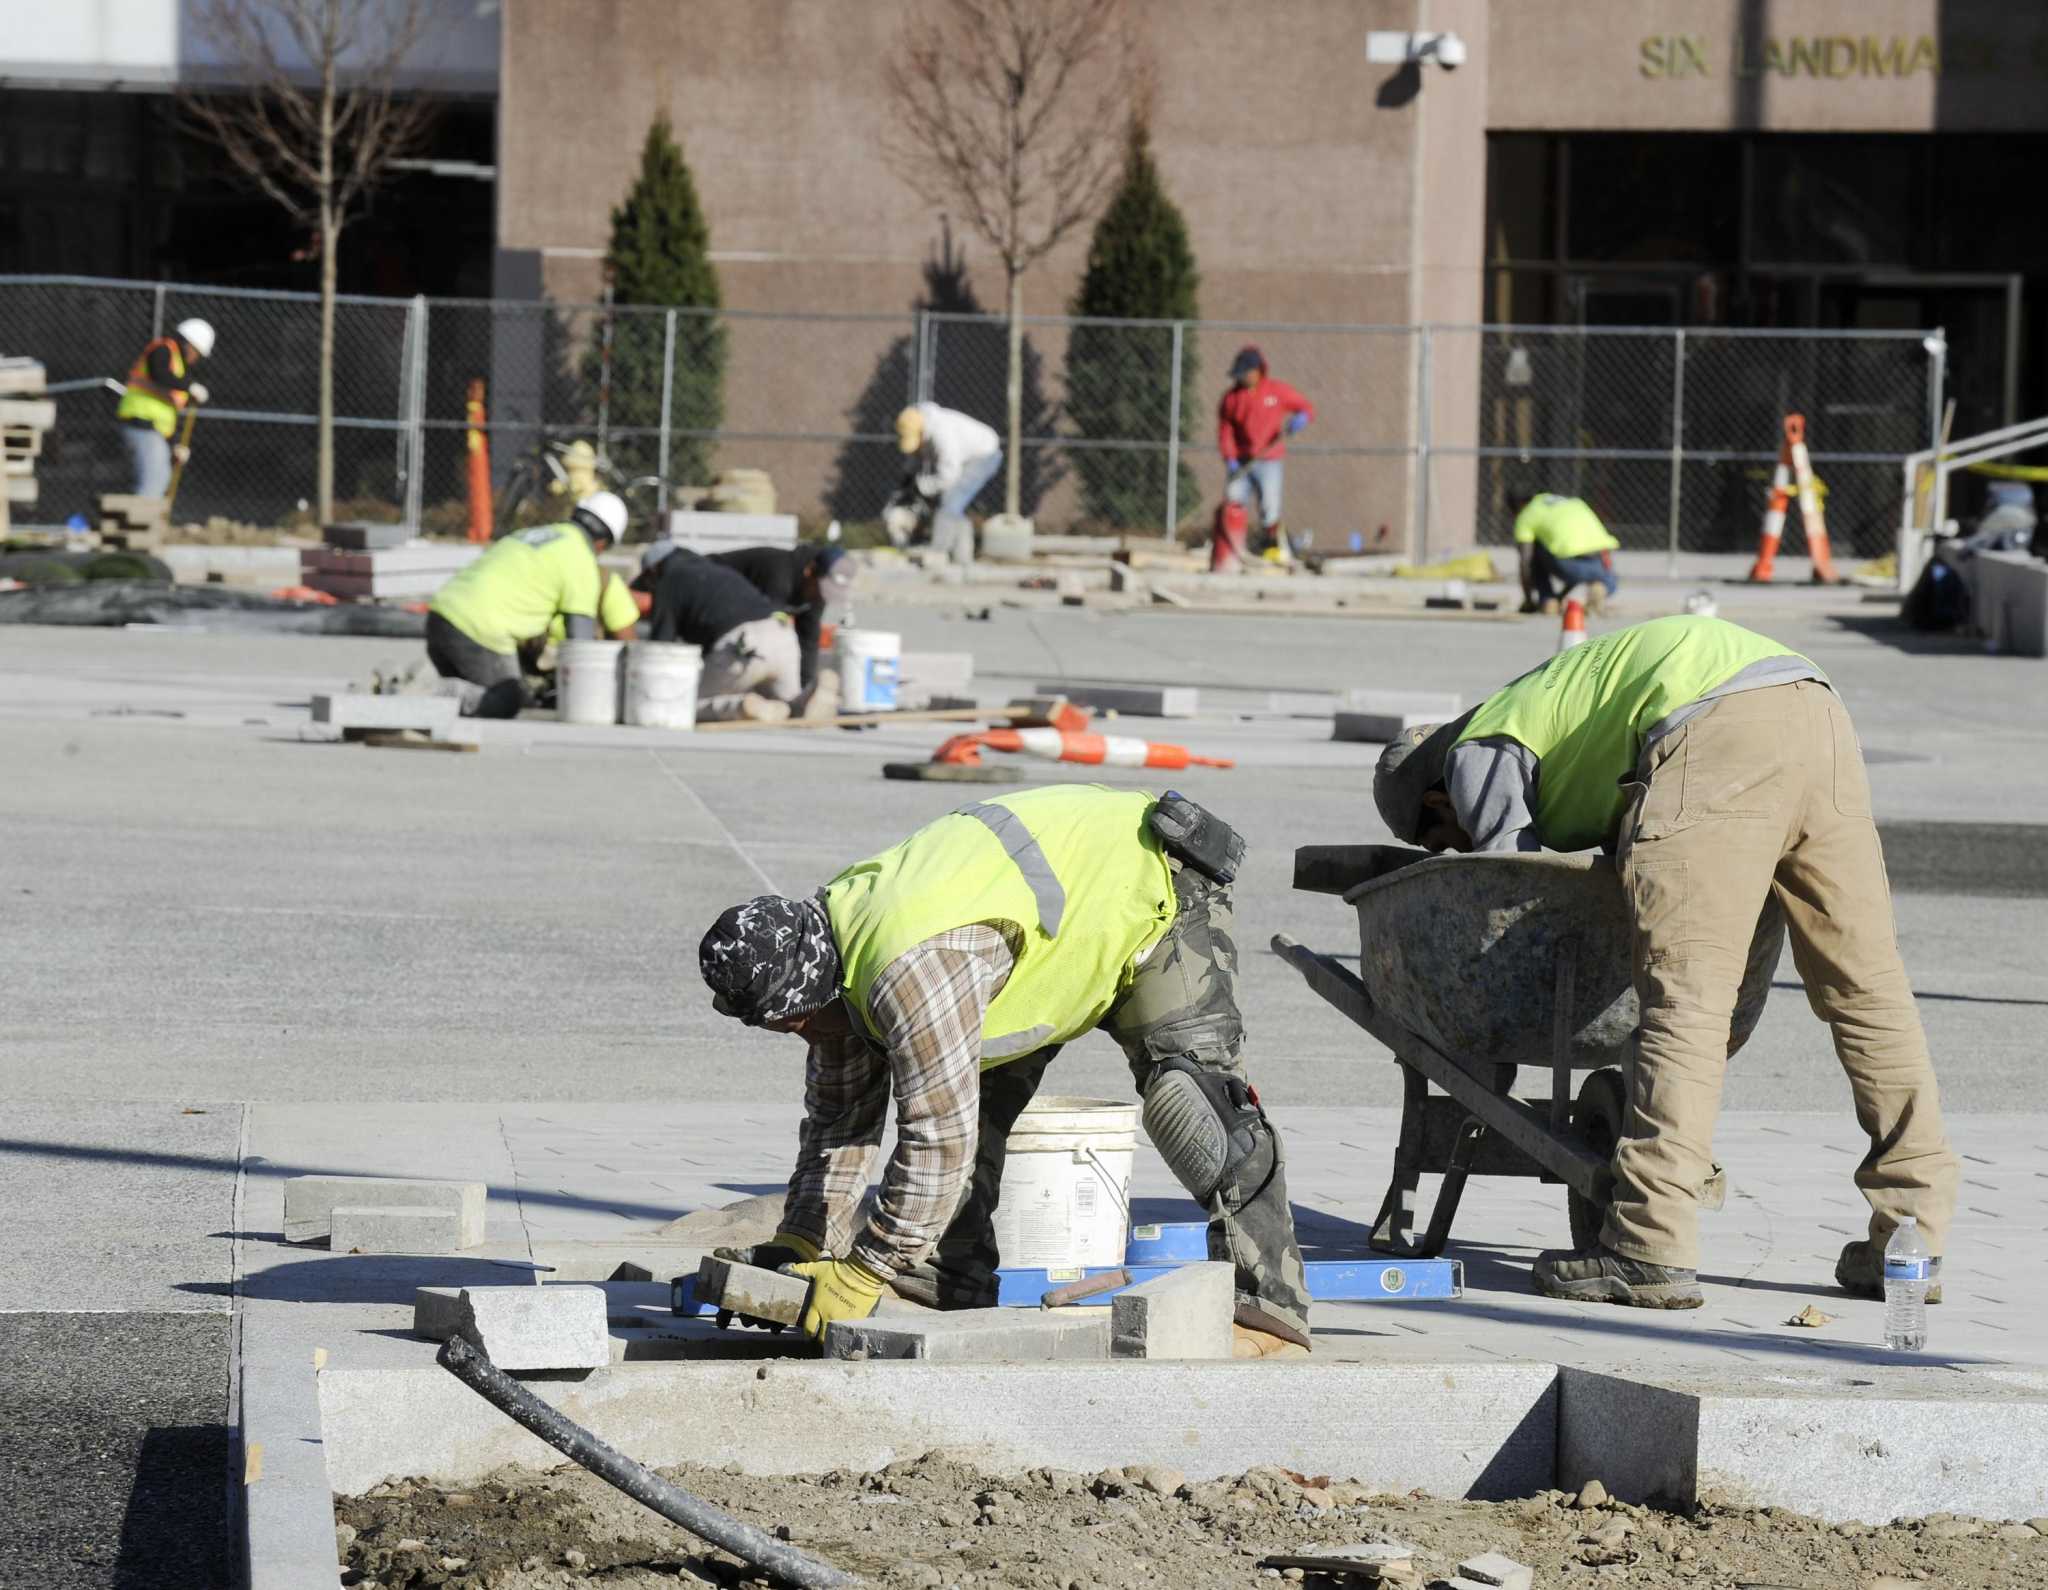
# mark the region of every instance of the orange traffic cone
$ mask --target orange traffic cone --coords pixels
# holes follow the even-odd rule
[[[940,747],[932,759],[936,762],[979,765],[981,749],[1027,754],[1061,762],[1177,770],[1193,767],[1232,768],[1234,761],[1196,756],[1183,747],[1124,736],[1112,736],[1042,727],[992,730],[955,736]]]
[[[1562,613],[1562,622],[1555,651],[1560,653],[1584,643],[1587,639],[1585,611],[1582,601],[1572,597],[1565,602]]]

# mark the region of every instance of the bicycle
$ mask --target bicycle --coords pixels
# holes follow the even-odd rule
[[[567,499],[573,467],[590,469],[599,488],[616,492],[626,504],[631,522],[656,520],[664,487],[659,475],[627,476],[603,452],[578,439],[556,439],[543,435],[527,453],[515,460],[496,499],[494,539],[540,519],[520,516],[532,504],[544,515],[551,512],[550,499]],[[577,456],[577,449],[585,450],[588,456]]]

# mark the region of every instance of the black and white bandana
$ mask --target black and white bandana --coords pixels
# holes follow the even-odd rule
[[[714,997],[714,1008],[751,1026],[802,1016],[830,1002],[837,994],[842,965],[827,917],[817,901],[764,895],[727,909],[700,941],[700,970]]]

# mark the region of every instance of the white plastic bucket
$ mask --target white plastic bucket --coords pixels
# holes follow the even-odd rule
[[[842,712],[893,711],[897,705],[901,637],[899,633],[865,629],[853,630],[838,630],[834,647],[840,664]]]
[[[627,651],[624,688],[624,722],[630,725],[686,730],[695,729],[698,685],[701,677],[701,652],[697,646],[678,643],[637,642]]]
[[[563,722],[582,724],[618,724],[620,717],[622,642],[602,639],[564,640],[558,646],[558,713]]]
[[[1137,1105],[1092,1098],[1052,1096],[1035,1099],[1020,1115],[1011,1132],[993,1227],[1002,1265],[1056,1269],[1123,1264],[1129,1224],[1129,1191],[1138,1114]]]

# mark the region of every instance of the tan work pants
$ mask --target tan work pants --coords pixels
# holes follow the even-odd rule
[[[1828,1023],[1870,1147],[1854,1178],[1871,1206],[1869,1238],[1881,1247],[1900,1216],[1915,1216],[1933,1254],[1943,1254],[1960,1168],[1945,1138],[1932,1063],[1897,946],[1890,896],[1862,758],[1848,715],[1827,686],[1804,680],[1728,696],[1650,748],[1638,773],[1615,859],[1634,908],[1634,981],[1643,1012],[1628,1122],[1615,1156],[1616,1189],[1601,1241],[1619,1254],[1668,1267],[1698,1268],[1697,1193],[1709,1173],[1734,1005],[1759,912],[1773,890],[1784,910],[1795,960],[1815,1014]]]
[[[717,639],[704,655],[698,690],[698,718],[704,721],[730,720],[741,715],[744,698],[752,692],[783,702],[794,702],[801,692],[800,647],[792,624],[783,616],[745,622]]]

